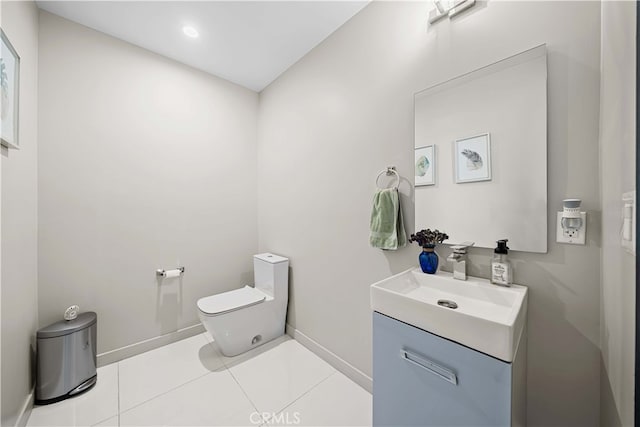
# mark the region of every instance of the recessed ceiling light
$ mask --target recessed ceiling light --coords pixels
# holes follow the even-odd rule
[[[193,27],[188,25],[187,25],[183,27],[183,31],[186,36],[193,38],[197,38],[199,35],[198,31]]]

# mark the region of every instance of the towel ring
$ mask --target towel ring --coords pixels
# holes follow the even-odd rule
[[[375,181],[376,185],[377,188],[381,189],[381,188],[378,183],[379,178],[384,174],[388,176],[393,175],[395,175],[396,181],[397,179],[396,185],[391,188],[393,188],[397,189],[399,187],[400,181],[400,176],[396,170],[395,166],[389,166],[384,170],[380,172],[377,176]]]

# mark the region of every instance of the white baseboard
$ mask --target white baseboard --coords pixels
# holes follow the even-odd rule
[[[97,363],[98,367],[104,366],[163,346],[205,332],[204,326],[201,323],[167,334],[149,339],[97,355]]]
[[[29,394],[26,398],[22,408],[16,420],[15,427],[26,427],[29,418],[34,405],[34,401],[35,389],[32,388]]]
[[[368,376],[364,373],[317,342],[298,330],[297,330],[287,323],[286,328],[286,333],[292,337],[305,347],[362,387],[370,393],[372,393],[372,378]]]

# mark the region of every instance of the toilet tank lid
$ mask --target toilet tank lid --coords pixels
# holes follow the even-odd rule
[[[288,261],[288,258],[277,255],[270,253],[264,253],[260,254],[254,255],[254,258],[270,263],[274,264]]]

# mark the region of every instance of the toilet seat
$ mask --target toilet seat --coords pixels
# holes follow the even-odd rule
[[[246,287],[199,299],[197,303],[198,308],[204,315],[211,316],[219,315],[264,302],[266,298],[265,294],[259,290],[249,286],[244,286]]]

